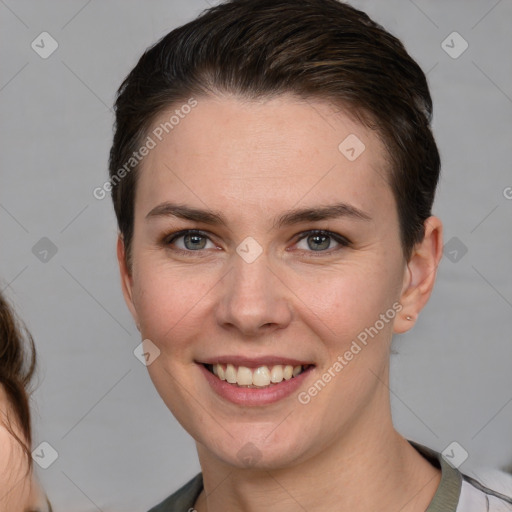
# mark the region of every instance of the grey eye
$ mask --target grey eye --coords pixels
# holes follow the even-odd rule
[[[166,245],[173,245],[179,250],[192,252],[210,248],[215,248],[214,244],[206,234],[200,232],[189,230],[191,231],[182,231],[173,235],[174,236],[168,238],[165,242]],[[208,243],[212,245],[207,246]]]
[[[326,250],[338,246],[338,248],[348,247],[350,243],[347,239],[335,233],[324,231],[311,231],[303,234],[296,246],[301,250],[317,252],[326,252]]]
[[[188,234],[183,236],[183,240],[185,248],[189,250],[193,250],[204,249],[206,245],[207,241],[206,237],[196,234]]]
[[[331,241],[331,237],[327,235],[314,234],[307,237],[308,247],[315,251],[319,251],[324,250],[329,248]]]

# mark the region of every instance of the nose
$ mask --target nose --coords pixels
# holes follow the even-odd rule
[[[234,255],[233,268],[222,281],[222,294],[216,310],[216,318],[219,325],[225,329],[236,331],[247,337],[255,337],[262,334],[267,334],[286,327],[292,320],[292,310],[290,300],[291,292],[280,278],[277,272],[270,267],[267,256],[263,254],[250,264],[237,255]]]

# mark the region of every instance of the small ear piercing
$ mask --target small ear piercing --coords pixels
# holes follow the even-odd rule
[[[411,321],[412,319],[412,317],[408,315],[407,314],[406,319],[407,321]]]

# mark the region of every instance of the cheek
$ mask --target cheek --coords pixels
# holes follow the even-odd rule
[[[134,273],[134,303],[137,310],[143,336],[153,341],[163,351],[174,351],[187,341],[192,330],[200,329],[201,319],[204,314],[203,310],[207,301],[207,296],[211,292],[215,282],[213,278],[209,279],[204,273],[200,275],[187,269],[172,268],[157,262],[152,262],[149,257],[146,262],[141,259]]]
[[[202,325],[206,314],[204,309],[206,302],[205,298],[212,286],[196,275],[163,265],[148,258],[144,262],[141,257],[137,262],[137,267],[134,271],[134,301],[140,323],[142,337],[149,340],[157,346],[160,352],[147,369],[154,386],[169,409],[188,431],[194,436],[194,420],[201,417],[201,411],[191,407],[190,396],[200,396],[194,387],[196,383],[197,369],[194,360],[195,341],[200,339],[198,335],[204,331]]]
[[[30,486],[30,476],[26,476],[29,469],[28,464],[27,457],[20,443],[4,425],[0,420],[0,451],[2,455],[0,458],[0,500],[1,510],[18,510],[17,506],[21,504],[27,505],[29,496]],[[13,425],[15,434],[18,435],[25,443],[23,434]],[[2,416],[6,413],[2,410]],[[11,489],[7,493],[6,489]],[[2,508],[4,504],[7,508]]]
[[[303,274],[295,279],[292,289],[301,300],[295,302],[304,314],[299,315],[303,318],[310,318],[310,322],[316,326],[315,331],[322,333],[322,338],[329,339],[339,348],[340,343],[350,343],[358,334],[374,324],[379,319],[381,314],[385,314],[397,300],[399,296],[400,285],[399,274],[394,267],[386,268],[382,265],[372,263],[367,265],[353,265],[310,276]],[[386,324],[386,332],[391,325]]]

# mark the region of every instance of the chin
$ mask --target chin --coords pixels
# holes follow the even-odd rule
[[[224,430],[217,441],[213,441],[211,433],[206,432],[201,437],[205,440],[199,442],[202,446],[202,452],[218,459],[227,465],[241,469],[268,470],[276,470],[296,465],[307,457],[308,447],[304,446],[304,436],[298,432],[294,435],[288,431],[281,432],[279,436],[268,434],[269,425],[265,423],[264,436],[261,428],[255,427],[253,437],[248,431],[247,425],[241,425],[242,434],[238,436],[234,433],[232,438]]]

